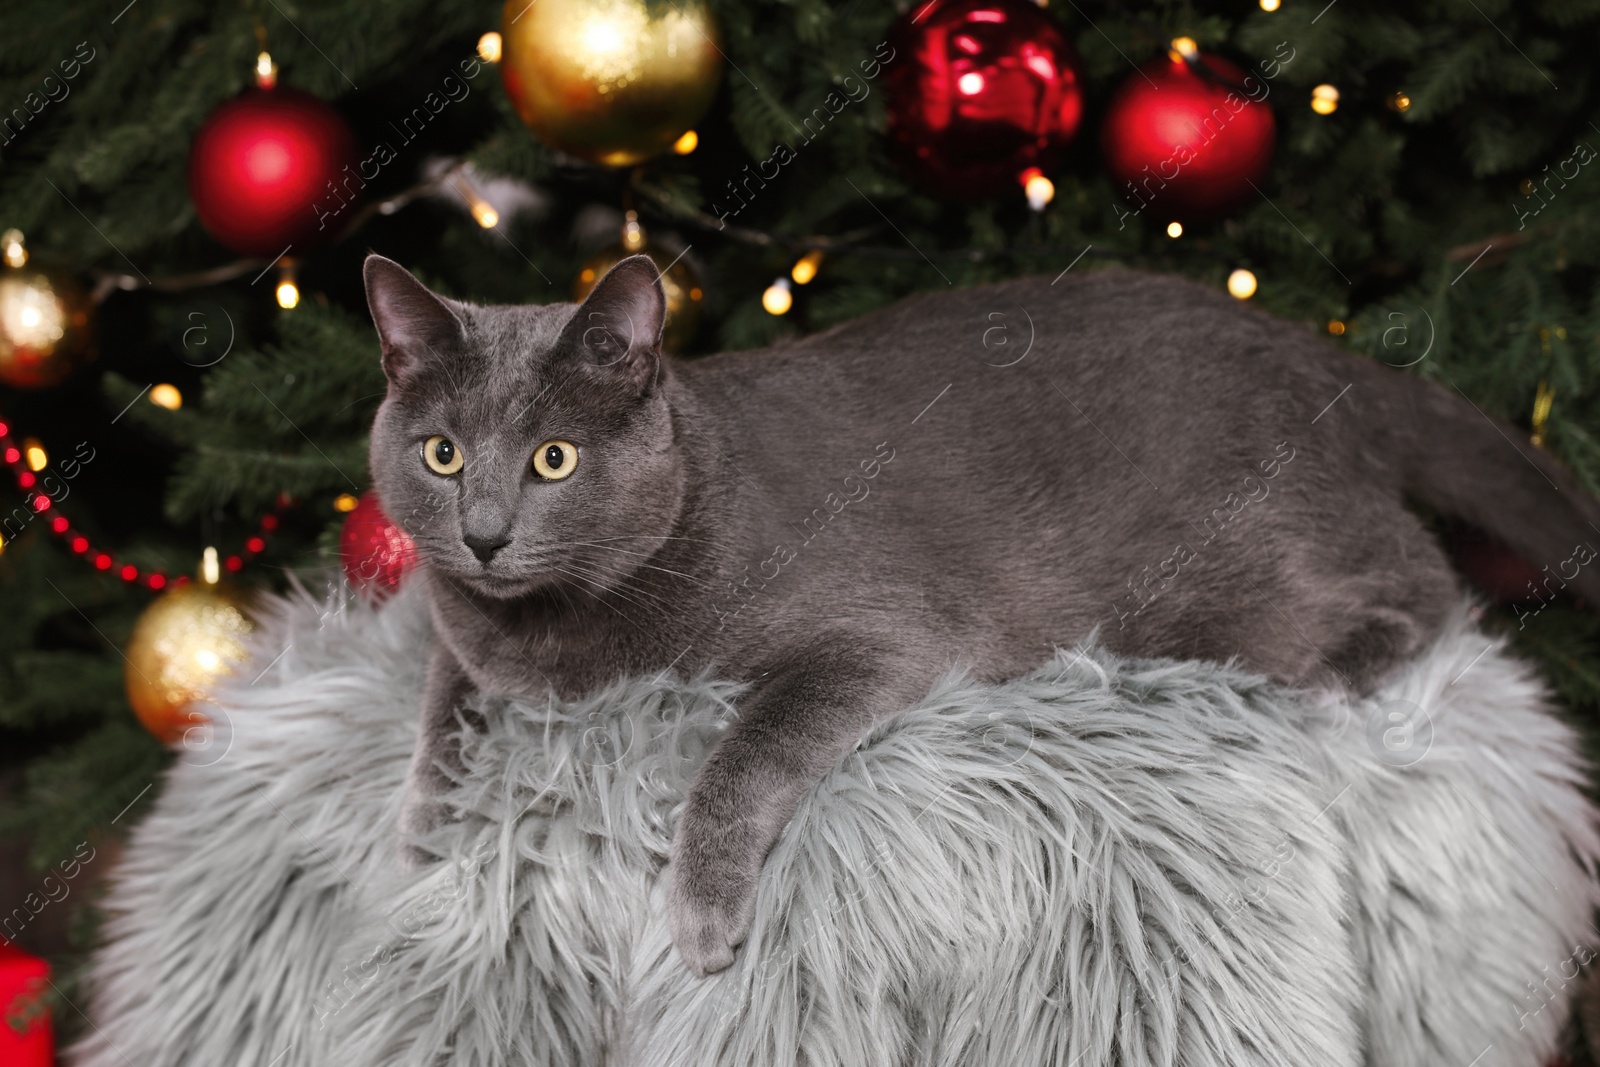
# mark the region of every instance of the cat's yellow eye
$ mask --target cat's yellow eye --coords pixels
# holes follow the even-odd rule
[[[433,471],[441,475],[451,475],[461,470],[464,462],[464,458],[459,448],[446,437],[436,435],[429,438],[423,446],[423,457],[428,467]]]
[[[553,440],[542,443],[534,453],[533,466],[536,473],[543,478],[553,481],[563,480],[568,477],[575,471],[578,461],[578,451],[576,446],[564,440]]]

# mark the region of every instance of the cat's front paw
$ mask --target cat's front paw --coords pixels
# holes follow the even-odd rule
[[[693,841],[693,836],[680,833],[674,843],[668,895],[669,927],[678,952],[693,972],[703,977],[729,967],[733,961],[735,948],[744,941],[753,919],[760,862],[727,848],[727,841]]]
[[[439,860],[439,856],[424,846],[422,841],[447,820],[443,803],[427,779],[420,777],[407,783],[402,798],[397,827],[397,839],[400,868],[404,872],[415,873]]]

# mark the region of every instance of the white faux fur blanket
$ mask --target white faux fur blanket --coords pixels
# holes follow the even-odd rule
[[[221,697],[213,743],[183,753],[128,849],[109,896],[108,940],[92,968],[91,1032],[70,1057],[80,1067],[375,1067],[379,1065],[980,1065],[1536,1067],[1551,1051],[1566,1009],[1561,987],[1589,960],[1599,844],[1572,733],[1551,714],[1542,685],[1462,615],[1433,648],[1370,701],[1312,700],[1213,665],[1123,660],[1095,649],[1063,653],[1036,673],[996,687],[949,678],[915,708],[875,728],[807,798],[766,863],[752,935],[728,972],[697,980],[679,963],[666,933],[661,878],[678,798],[737,703],[733,685],[667,676],[618,684],[584,703],[490,701],[487,731],[467,742],[468,775],[453,795],[461,817],[435,842],[455,860],[411,876],[397,866],[395,825],[431,628],[414,590],[378,609],[281,602],[261,629],[257,664]]]

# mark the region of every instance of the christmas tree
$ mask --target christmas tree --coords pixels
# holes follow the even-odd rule
[[[533,5],[431,0],[76,5],[17,0],[0,13],[0,216],[10,278],[49,267],[94,336],[95,361],[73,368],[65,336],[49,384],[14,372],[0,391],[11,475],[0,481],[0,607],[8,639],[0,650],[1,828],[29,866],[8,892],[20,898],[86,846],[107,858],[175,757],[133,715],[125,686],[129,637],[142,612],[212,549],[234,583],[283,590],[292,579],[319,593],[339,581],[338,530],[367,484],[365,433],[385,387],[359,269],[368,250],[399,260],[440,292],[485,303],[563,302],[625,250],[650,250],[677,291],[679,346],[687,358],[817,331],[917,291],[1118,266],[1184,273],[1321,333],[1356,352],[1439,382],[1525,430],[1600,491],[1600,195],[1600,89],[1592,84],[1600,2],[1443,0],[1401,8],[1371,0],[1052,5],[1023,27],[1019,55],[1046,56],[1054,124],[1036,161],[1014,142],[934,143],[920,127],[935,106],[915,36],[920,14],[888,2],[712,0],[702,22],[688,3],[540,0],[536,41],[519,24]],[[348,126],[318,143],[336,164],[298,211],[288,256],[238,220],[237,175],[199,164],[201,135],[241,93],[295,91],[308,113]],[[565,115],[536,93],[513,51],[606,52],[668,16],[689,20],[714,62],[671,71],[668,114]],[[1507,585],[1497,618],[1584,724],[1600,712],[1600,625],[1570,601],[1528,598],[1518,565],[1458,530],[1441,528],[1476,577]],[[1141,169],[1138,140],[1156,120],[1133,96],[1158,78],[1193,78],[1248,98],[1204,137],[1227,141],[1254,115],[1253,143],[1230,148],[1229,195],[1192,205],[1179,196],[1188,159]],[[83,891],[3,934],[54,957],[66,995],[93,916]],[[989,91],[959,75],[955,93]]]

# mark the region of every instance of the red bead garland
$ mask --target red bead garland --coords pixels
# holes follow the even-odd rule
[[[114,572],[126,583],[143,585],[152,590],[162,590],[169,585],[184,586],[191,580],[187,575],[170,576],[160,571],[142,571],[133,564],[120,562],[112,554],[92,545],[88,538],[75,530],[70,521],[58,511],[50,520],[49,527],[52,533],[63,540],[73,554],[83,557],[90,565],[103,572]],[[19,489],[24,492],[27,506],[40,515],[55,506],[55,501],[38,486],[37,476],[25,464],[22,450],[10,438],[10,426],[0,419],[0,455],[14,471]],[[225,557],[224,566],[231,574],[240,571],[247,561],[261,554],[266,548],[268,535],[279,527],[279,514],[293,503],[286,495],[280,495],[275,509],[260,520],[256,534],[248,539],[240,553]]]

